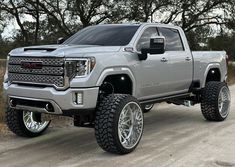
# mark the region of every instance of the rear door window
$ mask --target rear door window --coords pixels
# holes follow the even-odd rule
[[[160,27],[158,27],[158,30],[161,36],[164,36],[166,40],[166,51],[184,51],[184,47],[182,41],[179,31],[176,29]]]

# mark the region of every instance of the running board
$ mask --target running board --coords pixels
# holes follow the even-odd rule
[[[184,98],[189,97],[193,94],[191,93],[183,93],[185,94],[174,95],[165,97],[161,97],[157,98],[149,99],[140,100],[140,104],[144,104],[155,103],[163,102],[165,101],[174,99],[179,98]]]

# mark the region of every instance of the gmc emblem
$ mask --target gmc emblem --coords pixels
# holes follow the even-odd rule
[[[21,68],[26,69],[42,69],[42,62],[21,62]]]

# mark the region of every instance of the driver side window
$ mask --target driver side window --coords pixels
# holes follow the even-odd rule
[[[137,51],[141,51],[142,48],[149,48],[150,46],[150,38],[158,36],[157,28],[155,27],[150,27],[146,29],[141,36],[136,46]]]

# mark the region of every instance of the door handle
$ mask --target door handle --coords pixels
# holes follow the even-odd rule
[[[187,61],[191,61],[191,58],[190,57],[186,57],[185,61],[186,60]]]
[[[161,60],[161,62],[167,62],[168,61],[164,56]]]

